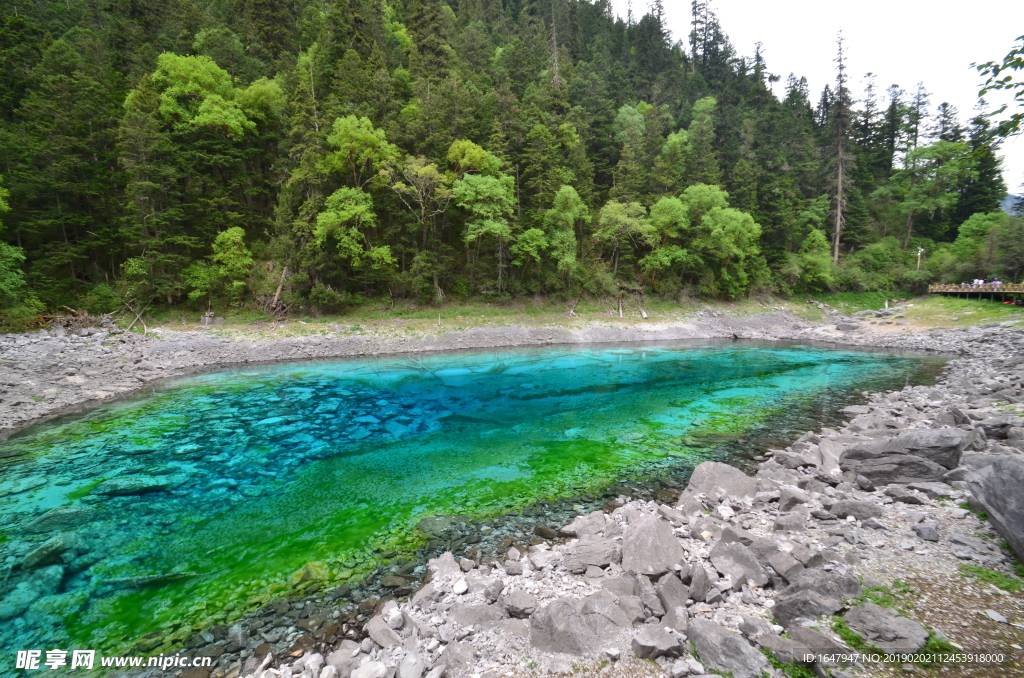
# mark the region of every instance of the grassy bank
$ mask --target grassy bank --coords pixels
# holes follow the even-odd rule
[[[652,300],[643,303],[646,320],[634,298],[624,305],[621,319],[615,299],[584,299],[577,304],[571,317],[567,314],[573,302],[543,298],[531,298],[508,303],[456,302],[435,306],[404,302],[388,303],[372,302],[332,315],[317,316],[303,315],[277,320],[260,312],[246,309],[217,309],[217,316],[224,319],[214,327],[214,332],[234,335],[283,337],[314,334],[377,333],[388,335],[422,335],[476,327],[523,326],[581,327],[591,323],[633,325],[644,323],[684,322],[697,319],[699,314],[718,313],[734,316],[746,316],[774,310],[784,310],[806,321],[821,321],[827,318],[825,313],[805,300],[751,299],[734,302],[710,302],[698,300],[679,302]],[[885,327],[886,331],[909,331],[939,327],[954,327],[1000,321],[1022,321],[1024,309],[986,300],[970,300],[936,296],[902,299],[879,293],[843,293],[815,298],[847,314],[896,305],[903,305],[906,325]],[[146,327],[181,331],[201,329],[201,310],[161,309],[145,314]],[[126,328],[131,318],[122,315],[118,323]],[[133,331],[142,329],[137,322]]]

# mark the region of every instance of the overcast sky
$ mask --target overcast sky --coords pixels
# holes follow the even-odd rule
[[[716,0],[713,4],[725,33],[741,55],[752,56],[759,40],[769,71],[782,77],[775,90],[778,95],[789,73],[807,77],[814,104],[824,85],[835,80],[836,32],[843,29],[851,88],[857,97],[863,93],[863,76],[870,71],[877,76],[876,83],[881,95],[890,84],[897,84],[910,93],[920,81],[931,94],[932,109],[944,100],[955,105],[964,120],[973,112],[981,79],[970,63],[1001,59],[1024,30],[1024,0],[996,0],[961,3],[914,0],[862,0],[856,3],[823,2],[819,0]],[[1021,194],[1024,181],[1024,140],[1019,136],[1003,145],[1004,175],[1011,193]],[[674,39],[685,41],[689,32],[690,1],[664,0],[667,20]],[[633,11],[637,18],[647,11],[648,0],[633,0]],[[620,17],[626,15],[627,0],[611,0]]]

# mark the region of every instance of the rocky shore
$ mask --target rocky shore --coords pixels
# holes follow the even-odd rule
[[[593,342],[721,338],[814,341],[955,354],[938,385],[872,395],[865,405],[846,409],[850,421],[839,429],[807,432],[786,449],[769,451],[752,478],[727,465],[710,462],[698,466],[686,488],[666,488],[644,499],[614,490],[571,507],[507,517],[481,527],[445,518],[421,527],[453,550],[423,566],[397,563],[377,583],[310,592],[303,598],[278,601],[235,625],[208,629],[188,640],[182,654],[213,657],[213,668],[179,671],[181,678],[392,678],[486,677],[570,674],[611,676],[792,675],[795,666],[822,676],[892,675],[917,670],[912,663],[843,662],[831,656],[870,649],[911,653],[932,650],[1003,653],[1001,664],[946,665],[943,675],[1003,676],[1024,670],[1024,596],[992,586],[993,574],[1012,575],[1013,553],[1024,554],[1024,332],[1003,325],[909,333],[876,333],[865,323],[884,322],[896,311],[881,311],[865,322],[839,316],[830,324],[811,324],[778,312],[744,319],[704,314],[689,323],[626,328],[594,325],[581,328],[482,328],[427,337],[320,336],[264,342],[230,341],[197,333],[140,337],[102,328],[82,336],[20,335],[0,343],[5,372],[0,423],[7,430],[72,407],[134,391],[154,380],[213,365],[402,352]]]

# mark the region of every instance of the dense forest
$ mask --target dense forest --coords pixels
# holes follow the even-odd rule
[[[607,0],[164,0],[7,0],[0,27],[0,308],[11,326],[65,305],[100,313],[155,304],[200,308],[242,305],[307,313],[333,313],[372,297],[430,303],[469,298],[501,300],[527,295],[733,298],[766,291],[787,296],[834,290],[921,290],[929,281],[1024,276],[1024,221],[998,210],[1006,191],[998,161],[999,126],[979,110],[965,117],[948,103],[933,104],[923,84],[909,90],[848,73],[839,40],[835,83],[813,96],[804,79],[790,74],[783,89],[760,54],[739,56],[706,1],[694,0],[689,35],[669,35],[659,0],[641,17],[615,18]]]

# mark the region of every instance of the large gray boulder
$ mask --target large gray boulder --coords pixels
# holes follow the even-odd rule
[[[566,653],[582,656],[595,651],[602,640],[584,622],[583,617],[578,611],[575,601],[567,599],[556,599],[534,613],[531,619],[531,628],[530,639],[533,646],[542,651]]]
[[[622,566],[625,571],[638,574],[658,576],[672,570],[674,566],[684,562],[685,555],[669,524],[655,515],[646,515],[635,523],[629,525],[624,529],[622,548]]]
[[[659,580],[656,587],[657,594],[666,613],[662,619],[662,624],[683,633],[687,630],[688,615],[686,601],[689,596],[689,589],[673,573],[668,573]]]
[[[562,564],[569,571],[577,574],[585,572],[588,566],[607,567],[610,563],[619,564],[622,559],[622,548],[619,543],[611,539],[593,538],[588,540],[582,540],[564,554]]]
[[[919,481],[928,482],[941,481],[948,469],[938,463],[919,456],[907,454],[887,454],[864,460],[846,460],[842,462],[842,470],[865,477],[877,486],[896,483],[903,484]]]
[[[461,568],[451,552],[445,552],[436,558],[428,560],[428,571],[430,580],[441,580],[448,579],[452,577],[461,576],[462,572]]]
[[[478,625],[486,629],[493,628],[510,616],[503,605],[480,603],[475,604],[465,603],[456,603],[451,609],[449,615],[452,620],[464,627],[471,628]],[[528,601],[524,599],[517,601],[528,606]],[[524,593],[526,597],[533,597]],[[536,604],[534,600],[534,608]]]
[[[706,570],[702,564],[698,563],[692,568],[691,575],[691,580],[689,594],[692,599],[697,602],[704,602],[711,588],[711,582]]]
[[[829,657],[850,653],[850,648],[822,633],[802,626],[796,626],[788,630],[789,636],[798,645],[797,650],[800,655],[815,655],[819,664],[834,665],[839,663]]]
[[[501,597],[505,608],[512,617],[521,618],[526,618],[533,614],[536,609],[537,601],[533,595],[521,589],[515,589]]]
[[[740,499],[748,497],[752,499],[757,491],[757,480],[748,476],[738,469],[723,463],[707,461],[700,464],[694,469],[686,489],[680,496],[676,506],[683,508],[696,494],[703,494],[717,500],[727,496]]]
[[[860,583],[853,577],[841,575],[814,568],[805,569],[794,576],[789,586],[776,596],[773,611],[775,618],[783,625],[788,627],[801,619],[815,619],[823,615],[831,615],[843,609],[846,598],[854,598],[861,595]]]
[[[646,626],[637,633],[632,640],[631,646],[635,654],[639,657],[649,659],[660,657],[677,657],[683,654],[685,650],[685,641],[678,634],[671,632],[660,626]]]
[[[401,645],[401,638],[388,625],[383,616],[378,614],[371,619],[367,624],[365,628],[368,635],[381,647],[388,648]]]
[[[604,639],[614,636],[622,629],[631,627],[631,621],[612,595],[605,591],[601,591],[585,598],[578,603],[578,608],[583,618],[584,622],[599,638]]]
[[[1018,557],[1024,560],[1024,457],[1016,455],[971,454],[964,456],[964,467],[970,470],[964,475],[967,486],[972,495],[972,503],[987,513],[994,528],[1009,544]]]
[[[557,530],[563,536],[572,537],[576,537],[583,540],[599,536],[603,531],[606,525],[605,513],[602,511],[595,511],[588,514],[576,516],[570,523]]]
[[[709,558],[719,573],[730,576],[733,583],[733,588],[739,590],[744,583],[751,582],[758,586],[763,586],[768,583],[769,577],[752,552],[747,547],[740,543],[734,543],[728,544],[720,542],[710,551]]]
[[[991,439],[1004,440],[1008,438],[1011,429],[1024,426],[1024,419],[1019,417],[1006,415],[1006,416],[989,417],[978,423],[979,427],[984,430],[987,438]]]
[[[784,487],[780,489],[779,508],[779,512],[787,512],[801,506],[810,500],[809,495],[804,491],[794,487]]]
[[[638,587],[637,585],[638,596],[646,608],[650,610],[653,615],[660,618],[665,614],[665,609],[650,578],[644,575],[637,575]]]
[[[762,648],[769,650],[774,657],[783,663],[790,664],[802,661],[801,645],[794,640],[769,633],[764,635],[758,636],[754,641]]]
[[[530,623],[530,639],[533,646],[542,651],[564,653],[584,656],[598,652],[602,643],[612,638],[623,629],[631,627],[631,623],[610,593],[603,591],[578,601],[561,598],[551,602],[533,614]]]
[[[734,678],[761,678],[762,672],[770,673],[772,669],[766,657],[754,648],[740,635],[732,632],[713,622],[696,618],[690,621],[688,636],[694,643],[698,655],[705,666],[724,672],[731,672]]]
[[[774,460],[781,465],[789,469],[794,469],[807,466],[820,467],[822,464],[822,455],[818,445],[806,442],[799,442],[793,444],[789,449],[777,451],[774,456]]]
[[[956,467],[959,463],[962,452],[968,441],[968,434],[959,429],[950,428],[940,429],[917,429],[903,432],[896,436],[882,438],[854,443],[846,448],[841,457],[841,463],[873,459],[894,454],[907,454],[930,460],[948,469]]]
[[[871,603],[852,607],[844,617],[848,626],[862,637],[870,644],[882,650],[890,651],[914,652],[923,647],[928,637],[927,631],[918,623],[903,617],[893,609],[881,607]]]
[[[865,520],[869,518],[877,518],[883,515],[883,510],[882,505],[873,501],[841,500],[832,505],[830,512],[840,518],[844,518],[851,516],[858,520]]]

